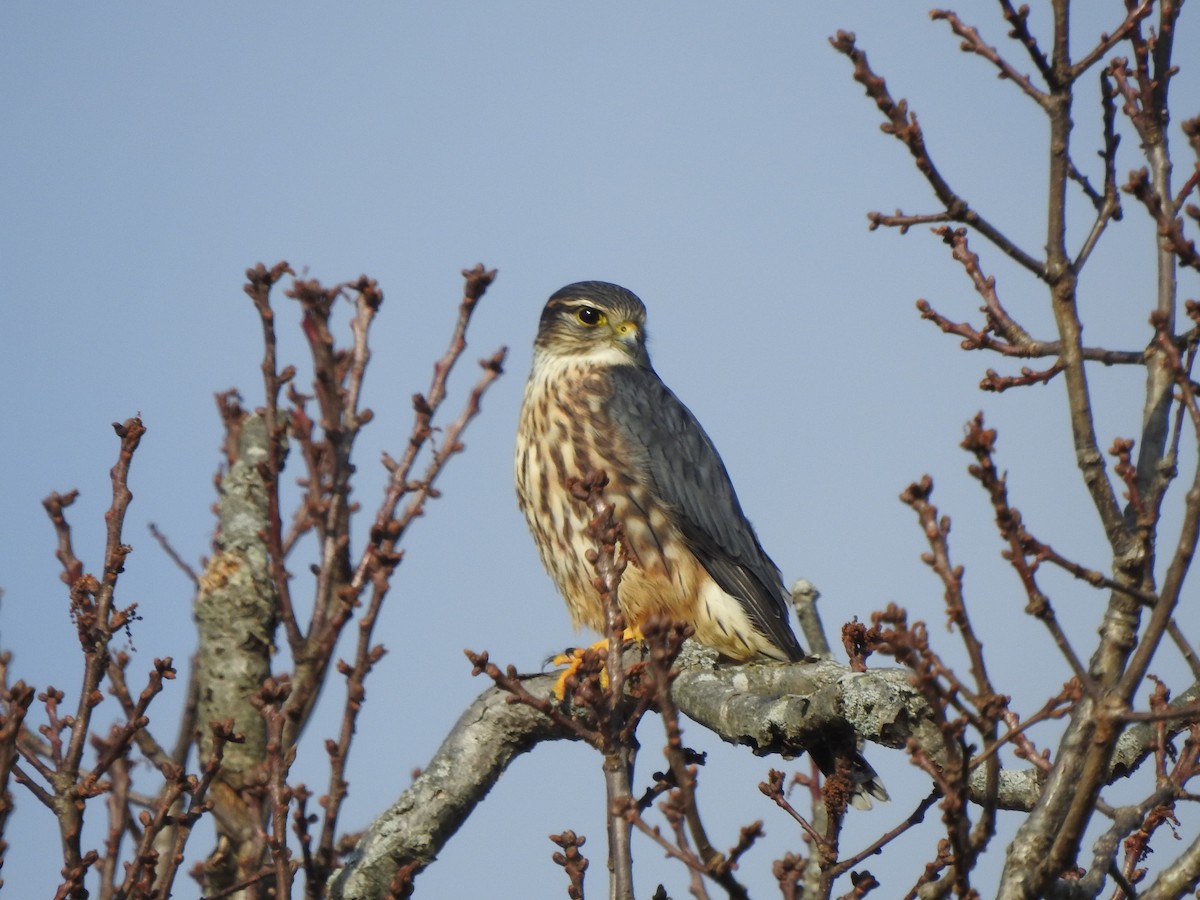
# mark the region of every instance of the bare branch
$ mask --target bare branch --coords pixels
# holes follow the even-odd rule
[[[884,132],[892,135],[905,144],[913,158],[916,166],[929,183],[951,219],[976,229],[1003,252],[1020,265],[1044,280],[1047,276],[1045,264],[1024,251],[976,211],[947,183],[934,164],[926,147],[923,133],[915,115],[909,113],[906,100],[894,101],[888,91],[885,81],[871,70],[864,52],[855,47],[855,35],[840,30],[830,42],[834,49],[850,58],[854,65],[854,79],[862,84],[887,121],[880,127]]]
[[[199,579],[195,571],[180,555],[174,548],[165,534],[159,530],[156,524],[152,522],[147,526],[152,536],[171,560],[187,577],[194,587],[199,587]]]
[[[1127,3],[1128,10],[1124,21],[1110,34],[1102,34],[1096,46],[1082,58],[1074,63],[1070,69],[1070,77],[1072,81],[1076,80],[1117,45],[1128,38],[1139,26],[1142,20],[1150,14],[1154,5],[1154,0],[1144,0],[1135,7]]]
[[[1011,80],[1021,88],[1024,93],[1040,105],[1044,106],[1047,101],[1047,94],[1036,87],[1028,75],[1019,72],[991,46],[984,42],[977,29],[967,25],[953,11],[936,9],[929,14],[935,20],[945,20],[950,25],[952,32],[962,38],[961,48],[964,52],[973,53],[989,61],[998,71],[998,76],[1003,79]]]
[[[1052,72],[1049,60],[1039,46],[1037,41],[1028,27],[1029,8],[1025,4],[1015,10],[1009,0],[1000,0],[1000,4],[1004,17],[1011,27],[1008,36],[1022,44],[1044,79],[1048,82],[1052,76]]]

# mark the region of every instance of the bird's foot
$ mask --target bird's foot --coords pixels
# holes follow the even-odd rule
[[[576,678],[587,653],[592,652],[606,656],[609,646],[609,639],[605,638],[587,647],[581,648],[570,648],[562,653],[554,656],[551,661],[552,665],[566,667],[557,680],[553,689],[554,697],[560,701],[566,696],[568,680]],[[622,644],[644,641],[644,637],[638,628],[625,628],[622,635]],[[602,666],[600,673],[600,681],[602,688],[607,688],[609,683],[607,668]]]

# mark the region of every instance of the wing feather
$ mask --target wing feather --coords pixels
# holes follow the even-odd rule
[[[641,463],[651,482],[648,486],[657,502],[672,511],[689,548],[725,593],[739,599],[755,625],[794,660],[804,655],[788,621],[788,599],[778,568],[766,554],[744,514],[722,460],[697,419],[649,367],[622,365],[610,369],[612,391],[608,410],[613,427]]]

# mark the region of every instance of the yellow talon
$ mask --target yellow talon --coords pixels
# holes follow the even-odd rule
[[[551,661],[552,665],[566,667],[557,680],[553,689],[553,694],[557,700],[563,700],[566,694],[566,684],[569,679],[576,676],[583,662],[584,655],[590,651],[607,655],[609,640],[605,638],[585,648],[571,648],[563,653],[555,655]],[[635,641],[640,642],[645,639],[638,628],[625,628],[622,635],[623,645]],[[602,667],[600,677],[602,689],[608,687],[609,679],[606,667]]]

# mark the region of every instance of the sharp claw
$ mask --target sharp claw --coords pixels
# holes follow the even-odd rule
[[[582,663],[584,654],[589,650],[606,653],[609,645],[608,639],[603,639],[586,648],[568,648],[563,652],[552,657],[550,661],[553,666],[566,666],[553,687],[553,694],[559,702],[565,698],[567,680],[576,675]],[[644,641],[644,637],[638,628],[626,628],[622,635],[623,643]],[[609,683],[607,669],[602,667],[600,675],[602,687],[607,687]]]

